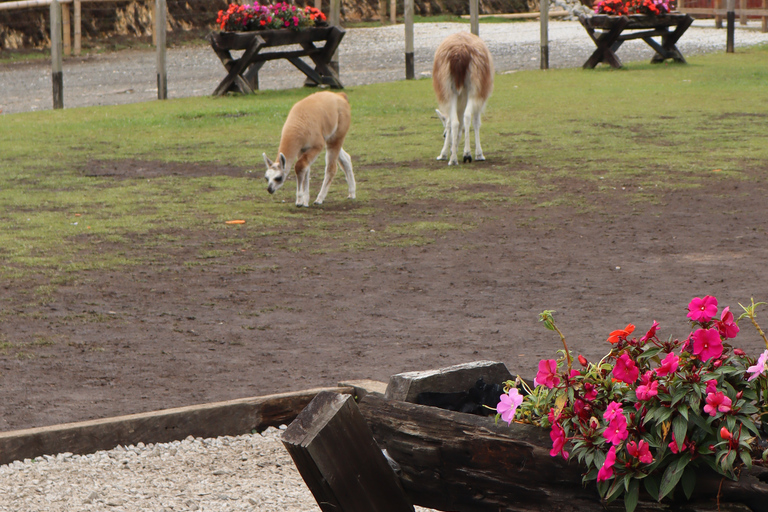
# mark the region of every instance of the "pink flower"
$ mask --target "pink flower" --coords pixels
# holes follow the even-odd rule
[[[648,443],[644,440],[640,440],[639,443],[635,443],[635,441],[632,441],[627,444],[627,450],[630,455],[638,459],[641,463],[649,464],[653,462],[653,458],[650,452]]]
[[[615,378],[628,384],[634,383],[639,378],[639,370],[634,362],[627,353],[623,353],[617,360],[613,370],[613,374]]]
[[[706,381],[706,392],[707,394],[711,393],[715,393],[716,391],[717,380],[715,379],[711,379]]]
[[[640,339],[641,342],[645,342],[655,337],[656,335],[656,331],[658,330],[659,324],[654,320],[652,327],[648,330],[646,334],[642,337]]]
[[[716,416],[718,412],[725,413],[731,411],[732,400],[726,396],[725,396],[723,392],[715,392],[713,393],[708,393],[706,400],[706,404],[703,410],[711,416]]]
[[[618,445],[628,437],[627,424],[626,417],[622,414],[616,416],[609,424],[603,434],[606,440],[615,446]]]
[[[656,375],[660,377],[664,377],[677,371],[679,364],[679,357],[672,352],[670,352],[664,359],[660,367],[655,370]]]
[[[688,306],[689,312],[687,316],[695,322],[700,322],[705,323],[710,321],[717,313],[717,298],[710,296],[705,296],[703,299],[696,297],[690,302]]]
[[[606,422],[610,422],[619,415],[623,415],[623,410],[621,404],[617,402],[613,401],[614,402],[609,403],[604,414],[603,413],[603,418]]]
[[[568,459],[569,453],[564,450],[566,439],[565,433],[562,427],[557,423],[553,423],[552,428],[550,433],[550,437],[553,442],[553,446],[550,452],[550,456],[554,457],[560,454],[564,459]]]
[[[713,358],[718,358],[722,355],[723,347],[719,332],[715,329],[699,329],[693,333],[693,353],[699,356],[702,361],[707,361]]]
[[[583,387],[584,395],[584,400],[591,401],[597,398],[598,393],[595,387],[595,385],[589,382],[585,382]]]
[[[614,445],[609,450],[607,454],[604,462],[601,468],[598,472],[597,481],[600,482],[607,480],[613,477],[614,472],[613,467],[616,461],[616,449]]]
[[[496,410],[501,415],[501,419],[510,425],[515,415],[516,410],[523,401],[523,397],[521,396],[516,388],[511,388],[508,393],[500,396],[500,401],[497,405]]]
[[[768,367],[768,349],[760,355],[756,364],[747,368],[747,372],[751,374],[751,375],[748,379],[749,382],[755,379],[765,371]]]
[[[557,375],[557,362],[552,359],[548,360],[542,360],[539,362],[538,371],[535,380],[538,385],[543,385],[550,389],[556,386],[560,383],[560,379]]]
[[[636,391],[636,395],[639,400],[645,401],[657,395],[658,395],[658,381],[651,381],[652,372],[648,370],[643,376],[641,380],[641,385],[637,386]]]
[[[677,454],[680,452],[684,451],[688,448],[688,444],[687,439],[688,438],[684,439],[682,446],[680,450],[678,450],[677,443],[674,433],[672,433],[672,440],[668,445],[668,446],[673,454]]]
[[[730,339],[735,338],[739,331],[740,330],[737,324],[735,323],[733,314],[730,311],[728,306],[722,312],[720,321],[715,323],[718,330],[721,336],[726,339]]]

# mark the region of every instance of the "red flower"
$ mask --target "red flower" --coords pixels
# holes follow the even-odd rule
[[[632,441],[627,444],[627,450],[630,455],[638,459],[641,463],[649,464],[653,462],[653,458],[650,452],[648,443],[644,440],[640,440],[639,443],[635,443],[635,441]]]
[[[629,323],[624,329],[616,330],[611,332],[607,341],[614,344],[630,335],[634,330],[635,326]]]

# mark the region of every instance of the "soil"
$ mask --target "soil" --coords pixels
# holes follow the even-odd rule
[[[474,217],[476,228],[439,235],[434,243],[416,247],[388,247],[358,252],[317,254],[309,242],[298,251],[282,249],[290,235],[243,240],[243,251],[198,267],[184,265],[203,247],[212,247],[233,232],[172,233],[182,240],[169,255],[148,254],[140,242],[131,251],[157,263],[118,271],[91,271],[57,287],[46,301],[31,301],[32,291],[49,282],[43,278],[5,284],[0,291],[6,313],[0,331],[7,348],[0,350],[0,430],[12,430],[324,386],[362,377],[384,381],[397,372],[437,368],[477,360],[501,360],[515,373],[532,377],[540,358],[553,357],[561,345],[558,337],[537,321],[540,311],[556,309],[555,318],[573,350],[594,361],[607,352],[607,333],[633,322],[642,333],[657,319],[663,336],[685,337],[691,329],[685,318],[687,304],[693,296],[714,295],[738,315],[740,303],[768,298],[766,255],[768,211],[766,169],[751,169],[746,181],[734,181],[714,171],[698,177],[700,186],[656,194],[651,204],[629,204],[627,197],[638,185],[622,183],[606,195],[582,182],[559,181],[553,194],[578,194],[592,198],[593,208],[588,214],[563,207],[546,208],[473,203],[449,204],[434,199],[393,204],[374,201],[377,214],[369,220],[370,230],[382,230],[393,218],[449,210]],[[191,168],[149,162],[123,161],[109,167],[97,162],[84,172],[134,180],[177,173],[243,175],[243,169],[198,165]],[[755,356],[766,347],[753,329],[744,321],[735,344]],[[360,204],[339,199],[332,192],[324,208],[342,215]],[[292,190],[284,191],[286,209],[293,208]],[[264,191],[254,187],[254,198]]]

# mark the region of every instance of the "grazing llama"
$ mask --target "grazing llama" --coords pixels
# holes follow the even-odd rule
[[[356,187],[350,155],[343,150],[342,146],[351,122],[351,109],[346,94],[324,91],[315,93],[299,101],[291,108],[282,130],[277,160],[273,163],[264,152],[263,157],[267,167],[265,178],[268,183],[267,191],[272,194],[284,184],[294,166],[297,180],[296,206],[309,207],[310,183],[310,167],[322,150],[326,148],[326,163],[323,184],[314,204],[322,204],[325,199],[339,163],[345,175],[348,186],[349,198],[355,199]]]
[[[448,36],[439,46],[435,54],[433,68],[433,85],[439,104],[438,115],[444,126],[444,146],[437,160],[446,160],[450,154],[449,165],[458,165],[457,150],[462,128],[464,132],[464,145],[463,162],[472,162],[469,137],[469,128],[472,123],[475,136],[475,159],[479,161],[485,160],[480,143],[479,133],[482,112],[493,88],[494,67],[491,55],[486,45],[478,36],[465,32],[460,32]]]

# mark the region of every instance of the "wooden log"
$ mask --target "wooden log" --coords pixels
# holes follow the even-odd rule
[[[370,431],[352,397],[329,392],[324,392],[317,395],[289,426],[282,436],[283,443],[322,510],[326,512],[413,512],[413,507],[405,495],[394,472],[374,440]]]
[[[476,416],[391,400],[370,393],[360,401],[359,407],[377,442],[401,467],[401,484],[413,504],[440,510],[463,512],[576,512],[624,511],[622,499],[606,508],[601,502],[594,483],[582,487],[582,468],[576,462],[550,456],[551,442],[547,430],[529,425],[494,423],[493,418]],[[768,502],[768,471],[758,467],[749,474],[743,473],[737,483],[713,473],[701,473],[694,494],[696,501],[689,503],[659,503],[644,494],[635,512],[665,511],[688,512],[765,512]]]
[[[324,388],[296,392],[249,398],[177,408],[96,420],[0,433],[0,465],[14,461],[66,452],[85,454],[140,442],[148,443],[181,440],[188,436],[201,437],[216,437],[224,435],[238,435],[288,423],[321,391],[330,389]],[[331,388],[334,392],[351,393],[354,388]]]
[[[487,384],[498,384],[514,378],[503,363],[491,361],[477,361],[435,370],[420,371],[397,374],[391,377],[385,393],[385,398],[415,403],[419,392],[431,392],[450,393],[468,390],[473,387],[479,378],[483,378]]]

